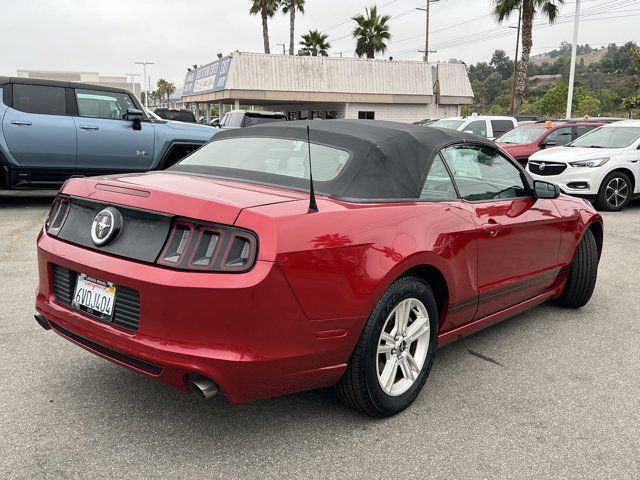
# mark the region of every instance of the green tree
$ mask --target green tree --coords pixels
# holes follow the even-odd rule
[[[494,72],[487,77],[483,83],[484,87],[485,100],[488,104],[492,104],[497,97],[501,94],[502,90],[502,77],[498,72]]]
[[[564,0],[494,0],[494,14],[500,23],[504,22],[514,14],[519,14],[521,8],[522,16],[522,56],[519,63],[516,77],[515,102],[515,112],[519,114],[524,98],[527,80],[527,69],[531,50],[533,44],[532,35],[534,18],[538,14],[544,15],[550,23],[553,23],[557,17],[559,12],[559,6],[564,3]]]
[[[373,58],[377,52],[384,53],[388,45],[384,42],[391,38],[388,23],[391,17],[388,15],[378,15],[377,6],[374,5],[365,9],[365,15],[359,14],[351,18],[357,23],[352,34],[354,39],[356,39],[356,48],[355,52],[358,57],[366,56],[368,58]]]
[[[328,56],[328,51],[331,47],[330,43],[327,41],[328,35],[322,33],[318,30],[309,30],[308,33],[302,35],[302,40],[298,43],[302,46],[302,50],[305,55],[318,56]]]
[[[632,112],[640,110],[640,81],[636,84],[637,90],[636,95],[629,97],[623,98],[623,106],[627,111]],[[640,50],[634,46],[630,50],[633,60],[640,65]]]
[[[250,14],[255,15],[261,14],[262,24],[264,48],[265,53],[270,54],[270,47],[268,27],[268,19],[274,16],[278,10],[280,4],[279,0],[252,0],[252,4],[250,10]]]
[[[513,72],[513,61],[509,59],[509,58],[504,50],[495,50],[489,63],[490,66],[492,67],[500,74],[501,78],[505,80],[511,77]]]
[[[585,94],[580,100],[577,104],[576,111],[577,114],[583,116],[598,116],[601,112],[601,104],[599,100],[595,97],[590,94]]]
[[[296,11],[304,15],[305,0],[282,0],[282,11],[284,15],[289,14],[290,26],[289,54],[294,56],[295,23],[296,15]]]

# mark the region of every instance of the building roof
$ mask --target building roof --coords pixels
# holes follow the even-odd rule
[[[439,99],[438,103],[452,103],[456,104],[463,103],[471,103],[474,95],[465,65],[463,64],[439,63],[437,66],[437,84],[436,88]]]
[[[279,55],[237,52],[192,70],[187,74],[182,99],[187,102],[201,102],[232,99],[251,100],[261,104],[289,102],[363,102],[399,104],[404,103],[432,103],[436,81],[433,74],[442,75],[439,85],[441,95],[445,100],[464,99],[463,103],[470,103],[474,97],[465,67],[461,64],[439,64],[434,68],[425,62],[350,58]]]
[[[349,201],[365,201],[414,200],[419,198],[428,166],[441,148],[454,143],[472,142],[476,144],[494,145],[493,143],[474,135],[458,131],[392,122],[369,120],[325,120],[270,123],[246,128],[221,131],[212,138],[211,143],[232,139],[264,138],[292,139],[307,143],[307,126],[311,143],[334,147],[349,152],[349,160],[339,175],[328,181],[314,181],[315,190],[321,194]],[[197,173],[256,182],[309,191],[309,179],[250,170],[225,167],[205,163],[190,163],[199,157],[206,159],[206,146],[199,153],[170,169],[174,170]],[[267,157],[251,156],[258,162]],[[315,157],[316,162],[321,160]]]

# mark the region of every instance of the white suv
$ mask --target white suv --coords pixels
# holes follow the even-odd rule
[[[429,125],[431,127],[444,128],[476,134],[492,140],[506,132],[511,130],[519,125],[516,119],[512,117],[500,116],[479,116],[475,114],[467,117],[451,117],[439,120]]]
[[[617,211],[623,209],[633,197],[640,193],[640,120],[626,120],[603,126],[589,132],[566,146],[542,150],[533,154],[529,159],[527,170],[534,178],[558,184],[564,193],[595,200],[596,207],[603,210]]]

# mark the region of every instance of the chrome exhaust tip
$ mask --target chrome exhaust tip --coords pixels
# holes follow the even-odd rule
[[[197,397],[201,399],[207,400],[213,397],[218,394],[219,390],[217,384],[210,379],[202,375],[198,374],[194,374],[190,376],[187,384],[191,392]]]
[[[33,315],[37,323],[45,330],[49,330],[52,328],[51,327],[47,319],[41,313],[37,313]]]

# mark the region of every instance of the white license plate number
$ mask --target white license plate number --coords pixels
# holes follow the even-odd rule
[[[90,277],[85,274],[79,274],[77,280],[72,303],[74,307],[80,310],[103,320],[110,320],[112,316],[115,302],[116,287],[112,282],[108,282]]]

